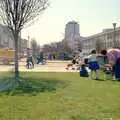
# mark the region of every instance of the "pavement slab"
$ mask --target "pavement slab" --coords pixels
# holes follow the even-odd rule
[[[68,70],[66,69],[67,65],[68,64],[72,62],[70,61],[59,61],[55,60],[53,61],[46,61],[46,64],[44,65],[41,64],[37,65],[35,63],[35,67],[32,69],[27,69],[26,66],[26,62],[25,61],[21,61],[19,64],[19,70],[22,72],[79,72],[79,70],[73,70],[71,66]],[[14,65],[0,65],[0,71],[3,72],[10,71],[14,71]]]

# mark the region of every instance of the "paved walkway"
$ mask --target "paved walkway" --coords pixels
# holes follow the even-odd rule
[[[65,69],[67,66],[67,64],[71,63],[71,61],[46,61],[48,62],[44,65],[35,65],[35,68],[33,69],[27,69],[25,66],[26,62],[25,61],[21,61],[23,62],[20,62],[19,70],[21,71],[32,72],[79,72],[79,70],[73,70],[70,68],[69,70]],[[14,65],[4,66],[6,65],[0,65],[0,71],[14,71]]]

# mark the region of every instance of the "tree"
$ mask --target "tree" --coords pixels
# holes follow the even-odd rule
[[[32,38],[31,43],[31,48],[33,57],[36,58],[40,50],[39,49],[40,47],[34,38],[33,40]]]
[[[81,52],[83,47],[82,42],[78,39],[76,42],[76,44],[77,50]]]
[[[21,31],[26,24],[30,23],[37,18],[38,14],[39,15],[47,8],[48,4],[48,0],[0,0],[0,13],[1,19],[2,19],[4,24],[8,26],[9,30],[11,31],[14,38],[15,52],[15,78],[17,78],[19,77],[19,73],[18,56],[18,44],[19,38],[18,40]],[[19,79],[15,79],[17,80]]]
[[[37,46],[37,54],[41,53],[40,52],[40,50],[41,48],[39,44]]]
[[[51,45],[47,44],[46,43],[43,47],[43,52],[45,53],[52,52],[52,48]]]
[[[59,43],[59,48],[61,52],[69,52],[67,53],[72,52],[72,50],[67,41],[65,40]]]
[[[104,46],[103,45],[101,39],[96,39],[95,44],[96,51],[99,53]]]

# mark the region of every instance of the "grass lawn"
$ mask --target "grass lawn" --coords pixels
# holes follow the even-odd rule
[[[14,91],[10,92],[10,91],[3,93],[0,94],[0,120],[120,120],[120,82],[111,81],[105,80],[107,81],[99,81],[91,80],[88,78],[80,78],[78,73],[21,73],[21,77],[24,81],[21,82],[20,86],[17,87]],[[7,76],[12,77],[12,75],[10,74],[0,74],[1,78],[7,78]]]

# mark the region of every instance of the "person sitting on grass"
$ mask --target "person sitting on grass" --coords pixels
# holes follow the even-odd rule
[[[80,73],[80,77],[89,77],[88,71],[86,69],[86,65],[84,64],[81,65]]]
[[[99,80],[98,71],[100,68],[99,63],[98,65],[97,56],[99,55],[96,54],[96,50],[92,50],[90,55],[88,57],[88,64],[89,68],[91,71],[91,79]],[[93,79],[93,74],[94,72],[96,77],[94,78]]]

